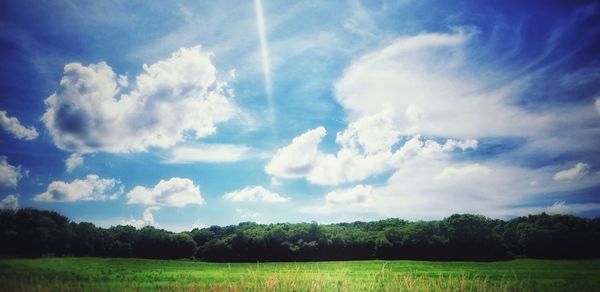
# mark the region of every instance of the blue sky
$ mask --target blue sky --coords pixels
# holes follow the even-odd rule
[[[104,227],[120,224],[151,225],[171,230],[188,230],[196,226],[234,224],[241,221],[274,222],[339,222],[397,217],[414,220],[442,218],[454,213],[478,213],[499,219],[540,212],[596,216],[600,214],[600,40],[599,4],[585,1],[499,1],[495,3],[476,1],[263,1],[178,1],[151,3],[146,1],[3,1],[0,5],[0,199],[2,208],[33,207],[58,211],[77,221],[89,221]]]

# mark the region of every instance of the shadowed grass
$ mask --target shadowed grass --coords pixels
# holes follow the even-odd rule
[[[0,291],[105,291],[122,290],[141,291],[148,290],[171,291],[449,291],[594,291],[600,287],[600,260],[571,261],[567,260],[520,260],[484,263],[476,262],[369,261],[286,263],[240,263],[224,264],[183,261],[165,261],[134,259],[79,258],[45,258],[41,259],[14,259],[0,260]]]

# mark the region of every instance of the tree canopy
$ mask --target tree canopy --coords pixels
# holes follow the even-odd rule
[[[465,260],[502,260],[517,257],[548,258],[594,258],[600,255],[600,218],[590,219],[567,215],[555,215],[541,214],[515,218],[507,221],[491,219],[480,215],[456,214],[441,220],[412,222],[394,218],[376,221],[329,224],[305,223],[294,223],[260,224],[249,222],[224,227],[216,226],[197,228],[187,232],[175,233],[149,226],[138,229],[132,226],[115,226],[108,228],[101,228],[87,222],[76,223],[55,212],[26,208],[14,210],[0,210],[0,254],[7,256],[68,256],[127,257],[165,259],[190,258],[220,262],[297,261],[376,259]]]

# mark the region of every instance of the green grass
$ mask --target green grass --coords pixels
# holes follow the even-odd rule
[[[43,258],[39,259],[0,259],[0,291],[102,291],[125,290],[212,291],[361,291],[369,290],[382,291],[558,291],[587,291],[600,290],[600,260],[542,260],[522,259],[510,261],[483,263],[477,262],[370,261],[321,262],[301,263],[238,263],[226,264],[185,261],[168,261],[133,259],[88,258]]]

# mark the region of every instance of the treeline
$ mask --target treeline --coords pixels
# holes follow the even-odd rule
[[[137,228],[130,226],[115,226],[107,229],[97,227],[90,223],[76,223],[55,212],[26,208],[15,210],[0,210],[0,254],[4,256],[71,256],[130,257],[164,259],[192,258],[202,260],[221,262],[351,260],[360,259],[476,260],[500,260],[518,257],[545,258],[595,258],[600,256],[600,218],[589,219],[566,215],[531,215],[506,221],[490,219],[479,215],[464,214],[451,216],[442,220],[413,222],[397,219],[389,219],[377,221],[330,224],[304,223],[259,224],[247,222],[225,227],[214,226],[180,233],[175,233],[151,227]]]

